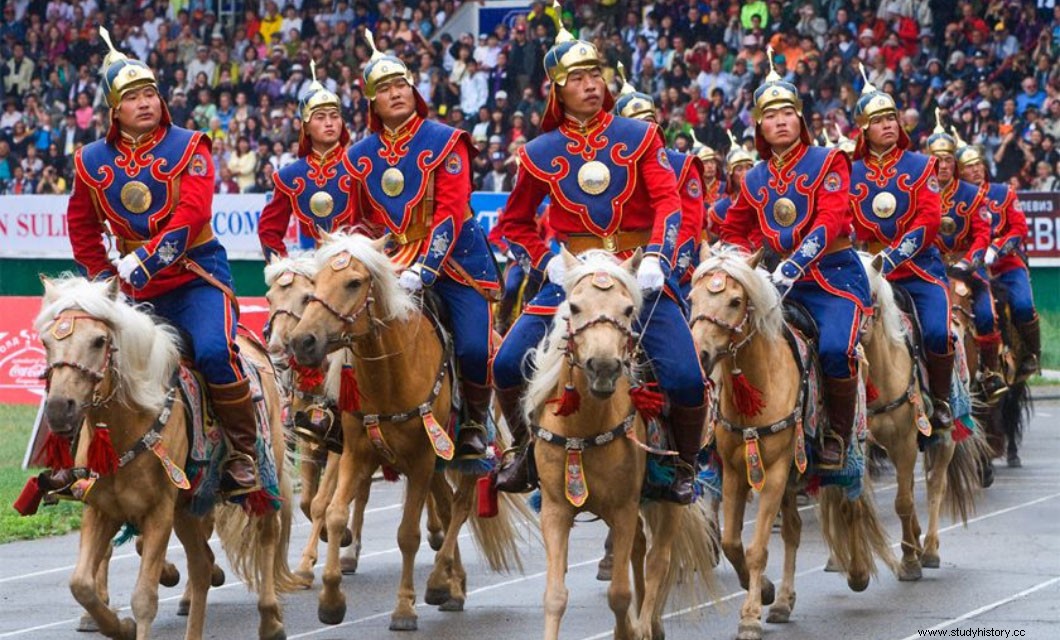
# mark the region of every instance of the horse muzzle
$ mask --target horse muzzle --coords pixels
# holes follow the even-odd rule
[[[81,404],[74,399],[61,397],[49,397],[45,404],[45,416],[52,431],[58,436],[66,438],[72,437],[80,426],[83,419],[83,412]]]
[[[299,365],[316,368],[321,366],[326,355],[326,341],[319,338],[314,333],[292,334],[289,344],[290,349]]]
[[[601,358],[589,358],[585,364],[585,369],[589,383],[589,391],[595,397],[602,400],[609,399],[616,389],[617,381],[622,372],[622,361],[616,358],[607,359]]]
[[[719,359],[717,355],[711,353],[704,349],[700,351],[699,358],[700,358],[700,362],[704,375],[709,376],[712,372]]]

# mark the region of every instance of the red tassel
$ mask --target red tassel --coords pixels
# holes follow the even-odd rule
[[[247,495],[242,504],[244,510],[250,517],[260,517],[270,513],[273,509],[273,503],[271,498],[265,490],[257,490]]]
[[[566,384],[561,398],[555,398],[547,401],[546,404],[559,404],[558,408],[555,410],[554,415],[559,416],[566,416],[571,415],[579,411],[580,407],[580,395],[577,389],[571,384]]]
[[[324,372],[322,369],[309,367],[298,364],[295,358],[292,355],[289,360],[289,366],[296,376],[298,389],[304,392],[310,391],[314,388],[323,384],[324,380]]]
[[[656,390],[658,386],[655,382],[631,388],[630,393],[631,400],[635,408],[645,420],[656,419],[661,415],[664,403],[664,397],[662,393]]]
[[[352,365],[344,364],[342,368],[339,400],[339,404],[341,411],[349,413],[359,411],[361,407],[361,398],[355,372]]]
[[[104,476],[114,472],[118,469],[118,459],[109,432],[109,428],[97,426],[94,431],[88,450],[88,466],[90,470]]]
[[[865,380],[866,400],[867,404],[871,404],[875,402],[879,399],[879,390],[869,378]]]
[[[494,478],[488,474],[478,478],[476,482],[477,502],[477,516],[480,518],[491,518],[497,516],[499,512],[498,493]]]
[[[734,369],[732,375],[732,388],[731,392],[732,398],[738,412],[745,416],[751,417],[759,415],[765,406],[761,391],[755,387],[739,369]]]
[[[805,491],[806,494],[812,497],[816,497],[818,494],[821,487],[821,475],[813,474],[809,476]]]
[[[70,449],[71,445],[68,439],[59,436],[50,431],[43,446],[45,464],[54,470],[67,469],[74,467],[74,461]]]
[[[388,465],[382,465],[382,471],[384,479],[388,482],[396,482],[399,480],[400,476],[397,470],[392,467]]]
[[[956,419],[954,423],[952,438],[955,443],[961,442],[968,438],[972,435],[972,431],[965,424],[963,419]]]
[[[13,505],[14,509],[22,516],[27,516],[36,514],[43,497],[44,493],[40,488],[38,477],[31,477],[27,481],[23,489]]]

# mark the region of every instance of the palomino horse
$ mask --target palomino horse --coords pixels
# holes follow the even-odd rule
[[[590,512],[607,522],[612,536],[613,572],[608,592],[609,605],[615,615],[615,638],[663,639],[662,614],[671,585],[679,570],[706,583],[712,574],[710,530],[702,509],[665,502],[649,503],[642,509],[640,498],[646,470],[645,424],[630,398],[636,373],[633,325],[641,304],[641,294],[632,275],[641,257],[639,253],[620,265],[609,253],[589,252],[579,260],[565,250],[567,301],[558,309],[552,330],[535,353],[536,372],[530,380],[523,407],[537,437],[534,452],[542,496],[540,520],[548,562],[544,602],[546,639],[557,639],[568,596],[565,582],[569,533],[577,513]],[[550,398],[574,393],[581,398],[577,410],[553,412],[548,407]],[[651,547],[646,557],[638,516],[643,516],[651,531]],[[639,611],[632,608],[630,574],[632,560]]]
[[[452,458],[453,446],[444,426],[449,424],[451,411],[451,385],[447,365],[449,349],[411,295],[398,286],[395,266],[382,251],[387,239],[374,241],[359,234],[326,235],[324,244],[318,249],[315,291],[301,320],[291,335],[290,346],[301,366],[320,366],[326,354],[339,347],[348,345],[353,371],[372,373],[342,378],[343,392],[357,398],[361,408],[342,412],[343,444],[336,487],[325,516],[329,542],[318,614],[322,623],[337,624],[345,617],[346,605],[340,586],[338,546],[354,496],[360,494],[380,465],[387,465],[407,478],[402,518],[398,531],[398,544],[402,554],[402,569],[397,601],[390,623],[391,630],[414,630],[417,626],[413,577],[414,558],[420,543],[419,524],[429,490],[433,490],[436,460]],[[449,612],[464,609],[466,576],[457,545],[459,531],[468,518],[475,498],[475,477],[459,473],[455,498],[448,486],[434,493],[441,514],[448,527],[428,582],[425,601]],[[509,511],[506,507],[497,517],[473,521],[473,532],[492,568],[502,571],[520,563]]]
[[[298,587],[298,579],[288,570],[286,558],[290,527],[290,487],[282,468],[284,452],[279,395],[267,356],[250,341],[240,340],[243,356],[259,370],[268,413],[280,490],[281,510],[251,519],[238,507],[226,504],[205,517],[196,517],[187,509],[189,496],[177,486],[187,486],[187,477],[178,466],[186,460],[190,449],[185,419],[187,410],[175,385],[180,341],[173,330],[120,300],[117,279],[97,283],[72,277],[54,281],[44,279],[45,296],[35,324],[47,350],[49,387],[46,408],[52,430],[61,438],[77,438],[72,494],[85,502],[79,557],[71,582],[72,593],[108,637],[148,639],[157,610],[159,580],[171,531],[175,531],[187,553],[189,577],[186,595],[190,603],[186,639],[202,638],[213,557],[207,543],[213,514],[221,541],[238,576],[259,593],[259,638],[271,640],[286,637],[277,592]],[[135,620],[120,618],[108,607],[105,580],[97,584],[97,576],[104,576],[112,538],[125,522],[141,532],[143,558],[131,603]],[[94,450],[109,439],[121,457],[102,469],[88,469],[96,464]]]
[[[269,307],[269,323],[268,348],[277,368],[285,374],[279,378],[289,397],[289,418],[293,423],[313,412],[322,412],[325,404],[337,405],[341,359],[333,358],[327,372],[311,369],[312,378],[304,381],[301,367],[291,365],[288,359],[288,344],[290,332],[300,320],[313,292],[316,261],[312,254],[304,253],[281,258],[273,257],[264,271]],[[301,481],[300,508],[312,527],[295,574],[311,583],[314,577],[314,567],[318,557],[318,542],[327,540],[324,517],[337,480],[339,452],[329,452],[325,444],[302,438],[295,438],[299,450]],[[356,574],[361,548],[361,534],[370,485],[366,485],[364,495],[355,496],[348,530],[343,536],[343,551],[340,561],[343,574]],[[444,540],[441,521],[432,499],[428,499],[428,538],[431,548],[437,552]],[[332,418],[337,421],[337,409]],[[333,428],[341,431],[340,424]]]
[[[762,251],[751,256],[735,250],[715,253],[705,243],[701,252],[701,263],[693,276],[691,323],[693,336],[705,367],[719,383],[718,424],[713,434],[722,467],[724,521],[721,546],[747,592],[737,632],[739,640],[755,640],[762,637],[761,607],[772,604],[767,621],[788,622],[795,603],[795,562],[802,526],[796,503],[797,473],[792,473],[793,465],[807,469],[802,430],[805,405],[802,370],[787,340],[778,292],[758,267]],[[820,490],[821,518],[826,541],[855,592],[865,589],[875,569],[874,555],[890,566],[895,564],[866,488],[858,499],[850,501],[840,487],[828,486]],[[772,582],[763,573],[767,564],[769,536],[779,509],[782,516],[781,534],[786,548],[779,597]],[[739,413],[733,396],[734,378],[740,375],[762,392],[763,407],[753,418]],[[753,488],[760,494],[753,539],[745,554],[741,536],[748,493]]]

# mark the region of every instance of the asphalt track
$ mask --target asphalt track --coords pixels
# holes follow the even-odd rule
[[[966,527],[943,520],[940,569],[926,569],[919,583],[899,583],[893,575],[881,573],[864,593],[852,593],[840,576],[822,571],[827,557],[812,507],[803,507],[804,529],[798,560],[797,603],[790,624],[765,626],[765,638],[792,640],[846,639],[914,640],[921,630],[936,629],[947,637],[1060,638],[1060,410],[1060,403],[1040,403],[1021,451],[1024,467],[1012,470],[999,463],[995,485],[980,495],[977,511]],[[343,624],[327,627],[316,619],[320,568],[313,589],[285,595],[284,610],[288,639],[378,639],[399,637],[387,630],[400,564],[395,538],[401,495],[401,484],[376,484],[365,524],[366,537],[358,574],[343,577],[349,612]],[[81,612],[66,586],[77,555],[77,535],[0,545],[0,638],[82,640],[101,636],[74,631]],[[444,613],[420,603],[418,631],[404,637],[448,639],[541,637],[545,561],[542,547],[526,545],[524,575],[491,575],[465,535],[461,541],[468,570],[469,597],[464,613]],[[601,523],[586,523],[573,529],[567,583],[571,596],[562,629],[562,637],[580,640],[611,637],[612,618],[606,603],[606,584],[594,580],[605,531]],[[734,638],[742,595],[731,567],[724,563],[718,569],[718,592],[712,600],[675,607],[667,616],[667,639]],[[206,625],[206,638],[252,639],[257,627],[256,599],[231,578],[223,587],[211,590]],[[116,550],[111,569],[111,600],[126,614],[138,561],[129,545]],[[185,619],[175,615],[182,586],[160,589],[159,613],[154,626],[155,638],[182,638]],[[900,529],[893,513],[894,477],[886,475],[876,483],[877,502],[893,540]],[[416,573],[417,590],[421,598],[433,555],[424,540]],[[289,555],[294,565],[310,528],[298,513]],[[778,533],[772,537],[769,575],[778,581],[782,549]],[[183,554],[173,537],[168,557],[183,568]],[[923,482],[917,480],[918,511],[924,523]]]

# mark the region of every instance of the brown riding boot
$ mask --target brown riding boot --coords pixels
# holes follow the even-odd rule
[[[533,450],[531,444],[530,428],[523,414],[521,400],[524,389],[521,385],[512,388],[495,390],[501,409],[513,438],[513,447],[517,448],[511,460],[502,463],[496,475],[496,490],[514,493],[525,493],[535,488],[536,480],[531,472]]]
[[[821,448],[817,456],[817,467],[824,469],[841,470],[845,465],[846,454],[853,429],[857,406],[858,377],[843,378],[825,378],[821,386],[825,395],[825,407],[829,420],[829,429],[825,432]]]
[[[953,418],[949,402],[955,354],[952,350],[949,354],[936,354],[925,351],[929,386],[932,400],[933,410],[930,420],[933,429],[940,430],[946,430],[953,427]]]
[[[1024,379],[1040,372],[1040,363],[1041,345],[1039,319],[1037,313],[1033,319],[1025,323],[1014,325],[1022,343],[1021,357],[1017,372],[1017,379]]]
[[[1009,389],[1000,373],[999,357],[1000,343],[1000,334],[994,334],[989,336],[975,338],[979,351],[979,360],[980,368],[979,381],[981,390],[988,404],[994,405]]]
[[[474,384],[465,380],[462,384],[463,397],[465,404],[465,420],[460,426],[457,434],[456,445],[456,459],[477,459],[484,458],[487,452],[488,442],[487,419],[492,390],[491,386]]]
[[[702,444],[702,431],[706,422],[707,403],[694,407],[685,407],[671,404],[668,421],[671,435],[678,453],[679,460],[675,466],[675,477],[664,498],[678,504],[691,504],[695,499],[696,460]]]
[[[248,494],[261,488],[256,463],[256,451],[257,429],[255,412],[248,378],[233,383],[219,385],[209,384],[212,407],[228,443],[229,453],[223,471],[220,493],[226,498]]]

